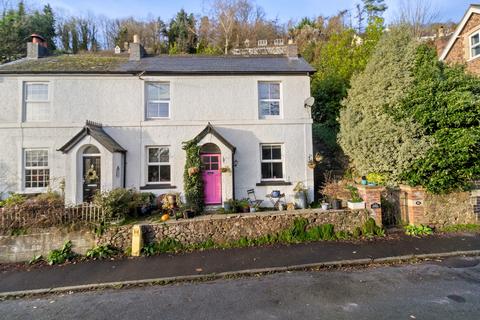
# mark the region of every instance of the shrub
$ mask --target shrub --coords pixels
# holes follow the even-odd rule
[[[161,253],[172,253],[182,251],[180,250],[186,249],[185,248],[182,243],[177,240],[173,238],[166,238],[157,242],[153,242],[146,245],[142,248],[142,253],[147,256],[150,256]]]
[[[104,245],[100,245],[93,247],[95,248],[89,249],[86,253],[86,257],[90,259],[104,259],[109,258],[113,256],[118,253],[118,249],[109,244],[102,244]]]
[[[8,208],[20,205],[24,203],[27,199],[25,196],[15,193],[10,193],[9,197],[2,201],[0,201],[0,207]]]
[[[324,224],[317,226],[313,227],[308,230],[308,240],[314,241],[323,240],[334,240],[336,239],[336,235],[334,231],[334,226],[331,224]]]
[[[61,264],[67,261],[69,261],[76,257],[76,255],[72,250],[73,245],[71,241],[67,241],[63,246],[61,249],[57,249],[53,250],[48,254],[46,258],[47,262],[51,265],[56,264]]]
[[[480,230],[480,224],[458,224],[456,225],[452,225],[444,227],[440,230],[443,232],[458,232],[462,231],[473,232],[479,232]]]
[[[152,197],[150,193],[141,193],[131,189],[117,188],[110,191],[106,191],[95,194],[93,201],[94,204],[104,209],[106,214],[110,217],[115,218],[126,218],[137,217],[137,209],[142,207],[151,205]]]
[[[422,236],[431,235],[433,232],[431,228],[427,226],[421,225],[408,225],[404,227],[405,229],[405,234],[409,235],[410,236]]]
[[[378,236],[382,237],[385,236],[385,232],[383,228],[377,226],[375,221],[373,218],[369,218],[364,224],[361,229],[361,232],[363,236],[368,237]]]
[[[196,138],[194,139],[183,143],[183,148],[186,152],[186,159],[183,178],[184,178],[184,192],[186,200],[186,207],[198,213],[203,212],[204,206],[204,197],[203,182],[200,168],[202,164],[200,157],[200,148],[197,144]],[[195,172],[189,172],[191,168],[196,168]]]

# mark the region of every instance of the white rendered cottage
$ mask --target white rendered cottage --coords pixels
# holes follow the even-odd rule
[[[182,142],[198,137],[202,150],[206,183],[205,198],[207,204],[218,205],[231,198],[246,198],[248,189],[254,189],[258,198],[262,199],[273,190],[279,190],[292,198],[295,184],[302,181],[313,199],[313,172],[306,165],[312,154],[311,114],[304,101],[310,97],[310,75],[314,70],[307,62],[297,56],[295,47],[289,47],[285,56],[145,56],[140,44],[132,42],[129,55],[77,55],[47,56],[41,38],[34,38],[28,47],[27,58],[0,66],[0,192],[35,193],[58,188],[64,182],[66,202],[77,204],[89,200],[95,191],[124,187],[156,193],[183,192],[183,174],[185,158]],[[229,172],[221,173],[221,168],[230,168]]]

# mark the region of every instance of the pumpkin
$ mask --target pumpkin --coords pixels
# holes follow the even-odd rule
[[[168,220],[170,219],[168,218],[170,218],[168,214],[165,214],[161,216],[161,221],[164,222]]]

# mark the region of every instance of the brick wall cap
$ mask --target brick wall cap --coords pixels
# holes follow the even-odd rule
[[[362,185],[358,184],[360,185],[356,185],[357,189],[366,190],[383,190],[386,188],[383,186],[374,186]]]
[[[419,186],[411,187],[413,186],[404,185],[400,185],[400,189],[403,191],[425,191],[425,189],[423,187]]]

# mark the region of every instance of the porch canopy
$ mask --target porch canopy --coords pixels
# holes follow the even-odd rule
[[[67,202],[75,204],[90,201],[93,194],[98,191],[102,191],[111,190],[116,188],[125,187],[125,170],[126,150],[105,131],[102,124],[87,120],[85,126],[72,138],[60,148],[57,150],[66,155],[65,197]],[[91,178],[92,173],[95,178],[93,182]],[[95,150],[94,154],[89,150]]]

